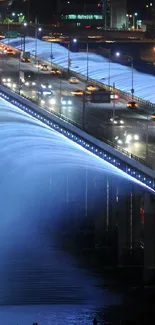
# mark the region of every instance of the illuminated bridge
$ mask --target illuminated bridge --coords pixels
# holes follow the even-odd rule
[[[136,86],[134,95],[146,101],[153,103],[155,103],[155,95],[154,91],[155,85],[155,80],[153,76],[134,70],[134,83]],[[109,60],[99,55],[92,53],[88,53],[88,62],[89,78],[90,78],[102,83],[108,84],[109,80]],[[111,85],[115,83],[116,88],[124,92],[131,94],[131,67],[122,66],[121,64],[111,62],[111,77],[110,75]],[[70,57],[72,61],[71,70],[82,75],[87,75],[87,54],[85,53],[71,52]],[[52,62],[61,66],[68,69],[68,49],[58,44],[52,43],[52,49],[53,57]],[[37,53],[38,57],[43,58],[51,62],[51,44],[37,39]],[[26,45],[25,50],[30,52],[34,54],[36,47],[36,43],[35,39],[26,36]],[[9,44],[17,48],[21,48],[21,38],[17,39],[10,39]],[[8,44],[8,40],[6,38],[3,42]],[[74,44],[71,46],[74,47]]]
[[[85,223],[91,224],[92,238],[88,245],[102,249],[103,246],[112,241],[118,265],[132,262],[127,258],[132,255],[137,264],[143,263],[146,282],[154,270],[154,178],[150,170],[126,157],[127,161],[122,160],[121,154],[117,155],[113,148],[107,146],[56,116],[45,111],[29,101],[1,86],[0,90],[1,148],[1,173],[0,204],[3,217],[0,222],[1,235],[0,256],[1,265],[0,270],[1,283],[0,288],[0,303],[11,304],[66,302],[94,303],[101,299],[102,293],[96,289],[98,283],[92,283],[92,279],[77,269],[75,261],[64,252],[64,245],[68,250],[68,245],[74,247],[78,232]],[[144,253],[142,261],[140,252]],[[65,242],[69,237],[69,243]],[[132,169],[133,174],[129,174]]]

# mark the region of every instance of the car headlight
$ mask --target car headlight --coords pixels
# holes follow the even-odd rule
[[[8,77],[7,82],[11,82],[11,79],[9,78]]]
[[[28,86],[29,86],[29,82],[26,82],[25,85]]]
[[[62,100],[62,104],[65,105],[66,105],[66,101],[64,100]]]
[[[16,84],[13,84],[12,87],[15,88],[16,88]]]
[[[11,83],[9,81],[7,84],[8,87],[11,87]]]
[[[45,104],[45,101],[43,100],[41,100],[41,104]]]
[[[118,144],[122,144],[123,143],[122,140],[119,139],[118,142]]]
[[[46,86],[42,84],[41,86],[44,90],[46,87]]]
[[[6,81],[5,77],[4,79],[2,79],[3,82],[7,82]]]
[[[50,89],[53,87],[50,85],[47,87]]]
[[[114,120],[113,123],[116,124],[117,124],[117,121]]]
[[[139,140],[139,136],[138,135],[134,135],[134,140]]]
[[[34,82],[32,82],[32,85],[35,86],[37,84]]]
[[[72,101],[70,99],[68,102],[68,105],[71,105],[72,103]]]
[[[132,136],[131,135],[127,135],[126,139],[127,141],[131,141],[132,140]]]
[[[52,105],[56,103],[56,101],[53,97],[51,100],[50,98],[50,104],[52,104]]]
[[[124,124],[124,121],[122,120],[120,120],[120,124]]]

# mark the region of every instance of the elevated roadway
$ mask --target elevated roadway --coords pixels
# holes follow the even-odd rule
[[[155,151],[154,145],[155,137],[155,123],[152,119],[151,114],[149,114],[144,110],[139,108],[137,111],[129,111],[126,107],[127,101],[120,99],[114,104],[112,101],[110,104],[94,104],[88,103],[86,106],[86,127],[88,132],[101,139],[106,139],[112,141],[120,146],[120,148],[124,149],[133,154],[143,159],[146,159],[149,163],[154,165]],[[38,76],[38,70],[32,63],[30,64],[20,63],[20,67],[21,71],[29,72],[34,72],[35,76],[35,80],[38,86],[45,81],[50,83],[54,92],[55,92],[57,99],[57,104],[54,106],[46,109],[52,110],[59,114],[60,110],[59,99],[61,87],[61,96],[71,95],[71,92],[76,89],[84,89],[85,85],[82,81],[77,85],[71,85],[66,77],[61,79],[47,72],[39,72]],[[61,114],[80,126],[82,126],[83,120],[83,101],[82,97],[78,98],[72,95],[72,106],[61,106]],[[19,60],[16,58],[1,55],[0,66],[1,72],[3,68],[3,77],[7,76],[12,78],[12,85],[14,80],[18,90],[19,68]],[[20,91],[27,97],[35,99],[37,98],[37,91],[36,87],[25,87]],[[124,126],[113,126],[109,119],[112,118],[114,107],[115,109],[115,115],[124,121]],[[138,140],[134,141],[134,140],[129,143],[125,143],[125,132],[129,135],[138,135]]]

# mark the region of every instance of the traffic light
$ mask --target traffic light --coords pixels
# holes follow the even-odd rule
[[[97,5],[99,9],[101,7],[101,3],[99,3]]]

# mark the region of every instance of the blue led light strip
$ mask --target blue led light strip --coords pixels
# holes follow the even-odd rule
[[[5,94],[5,92],[0,91],[0,97],[11,103],[25,112],[39,120],[53,129],[64,135],[66,137],[75,142],[100,158],[106,161],[117,168],[134,178],[145,185],[148,189],[155,190],[155,180],[152,178],[142,173],[137,169],[132,167],[131,166],[120,159],[115,157],[114,155],[110,154],[105,150],[101,149],[99,146],[95,145],[82,137],[81,137],[74,132],[66,130],[68,129],[64,127],[63,127],[57,123],[51,121],[52,117],[51,115],[51,119],[49,119],[42,114],[38,113],[33,109],[26,105],[20,102],[20,100],[14,99],[13,96],[9,96]]]

